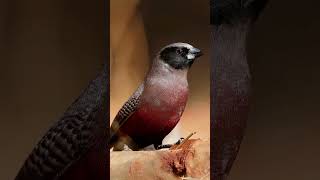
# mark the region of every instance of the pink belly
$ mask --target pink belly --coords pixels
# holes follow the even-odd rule
[[[159,112],[149,113],[142,112],[138,112],[131,116],[130,118],[127,122],[122,129],[122,133],[123,132],[129,135],[142,136],[164,136],[170,132],[176,125],[180,119],[180,117],[174,112],[167,112],[163,113]]]
[[[127,121],[121,128],[122,132],[132,137],[141,137],[145,138],[147,137],[151,140],[159,141],[163,141],[161,140],[172,131],[179,121],[186,104],[187,100],[187,94],[183,96],[181,95],[177,100],[172,103],[172,101],[168,103],[164,102],[159,103],[157,102],[152,102],[150,105],[150,102],[144,103],[141,104],[138,109]]]

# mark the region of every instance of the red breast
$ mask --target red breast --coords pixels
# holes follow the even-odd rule
[[[182,86],[176,87],[155,87],[146,88],[142,96],[140,104],[137,110],[130,118],[125,125],[121,128],[123,132],[129,135],[142,136],[157,136],[163,138],[174,128],[179,121],[182,114],[186,105],[188,97],[188,86]]]

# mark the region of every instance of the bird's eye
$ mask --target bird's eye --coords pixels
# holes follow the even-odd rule
[[[176,50],[177,54],[182,54],[183,53],[182,49],[179,48]]]

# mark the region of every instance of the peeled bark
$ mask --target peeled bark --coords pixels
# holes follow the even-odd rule
[[[154,180],[152,179],[163,180],[193,179],[210,180],[210,146],[209,141],[203,141],[199,139],[192,139],[187,141],[182,146],[175,146],[167,150],[147,151],[129,151],[111,152],[110,161],[110,179],[115,180],[138,180],[145,179]]]

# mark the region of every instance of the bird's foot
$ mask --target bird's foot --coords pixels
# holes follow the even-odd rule
[[[184,138],[180,138],[180,140],[178,141],[179,143],[172,147],[170,149],[174,150],[173,149],[178,149],[183,146],[184,143],[187,142],[191,137],[192,136],[197,133],[195,132],[190,133],[185,139]],[[180,143],[179,141],[181,141]]]
[[[175,145],[179,145],[183,142],[185,138],[180,138],[175,144]]]
[[[187,140],[191,138],[191,136],[192,136],[197,132],[193,132],[191,133],[185,138],[181,138],[174,144],[167,144],[155,146],[155,149],[158,150],[167,148],[174,149],[179,149]]]
[[[169,148],[173,146],[172,144],[166,144],[162,145],[158,145],[154,148],[157,150],[165,149]]]
[[[169,148],[173,147],[172,146],[181,144],[183,142],[184,138],[180,138],[176,143],[172,144],[165,144],[156,146],[156,150],[164,149]]]

